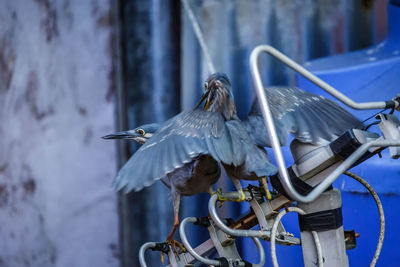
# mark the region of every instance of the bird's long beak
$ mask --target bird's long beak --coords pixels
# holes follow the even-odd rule
[[[118,132],[101,137],[104,139],[133,139],[141,136],[137,133],[132,131],[120,131],[122,132]]]
[[[212,101],[211,101],[209,97],[207,99],[204,107],[203,110],[208,110],[209,107]]]
[[[194,109],[197,109],[208,96],[210,91],[205,91],[207,92],[204,92],[199,102]]]

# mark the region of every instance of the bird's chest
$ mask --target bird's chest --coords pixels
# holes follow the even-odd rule
[[[224,164],[224,169],[225,169],[228,176],[233,178],[247,180],[256,180],[260,178],[253,172],[252,172],[248,169],[246,164],[245,163],[239,166],[229,165]]]
[[[179,194],[188,196],[208,191],[209,186],[215,183],[218,179],[220,175],[220,170],[218,164],[214,161],[210,161],[206,159],[200,157],[200,158],[184,165],[183,167],[176,170],[168,175],[169,182],[175,189]]]

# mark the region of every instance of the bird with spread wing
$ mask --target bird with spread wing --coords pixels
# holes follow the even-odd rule
[[[125,192],[138,191],[160,179],[170,188],[175,215],[174,226],[166,241],[172,241],[172,237],[179,223],[179,205],[181,196],[192,195],[203,192],[212,192],[212,186],[218,179],[220,175],[220,165],[224,168],[238,190],[240,196],[238,200],[244,200],[244,195],[238,179],[254,180],[261,179],[276,173],[277,169],[270,161],[264,148],[269,145],[269,140],[258,105],[254,103],[248,118],[242,122],[238,119],[229,79],[225,74],[217,73],[210,76],[205,83],[205,92],[195,110],[183,112],[163,123],[158,124],[154,123],[141,126],[133,130],[113,134],[103,137],[107,139],[131,139],[143,144],[120,170],[114,182],[116,188]],[[281,144],[286,145],[289,133],[293,134],[295,139],[307,143],[318,144],[331,141],[348,129],[353,128],[361,124],[358,120],[334,102],[320,96],[305,92],[297,88],[279,87],[273,87],[266,90],[267,96]],[[204,100],[204,109],[197,109]]]

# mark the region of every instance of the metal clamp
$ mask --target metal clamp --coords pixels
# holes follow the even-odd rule
[[[298,201],[307,203],[312,201],[317,198],[319,194],[323,192],[334,180],[355,162],[354,158],[358,159],[371,147],[397,146],[396,144],[400,142],[390,141],[391,142],[381,141],[382,142],[373,141],[362,146],[357,150],[319,185],[306,196],[300,195],[294,188],[290,181],[285,162],[283,157],[275,127],[264,90],[258,66],[258,57],[263,52],[267,53],[279,60],[302,75],[345,104],[355,109],[372,109],[387,108],[389,102],[397,109],[399,106],[399,102],[395,100],[391,101],[387,102],[382,101],[378,102],[371,102],[357,103],[347,97],[328,84],[323,81],[300,65],[269,45],[260,45],[253,50],[250,57],[250,67],[253,79],[255,83],[255,87],[264,120],[274,153],[275,158],[279,171],[279,178],[287,194],[293,199]]]
[[[233,229],[227,226],[221,219],[218,215],[215,207],[217,202],[218,196],[214,195],[210,198],[208,206],[210,215],[212,219],[216,226],[224,232],[232,236],[243,237],[257,237],[269,241],[271,236],[271,233],[269,229],[257,230],[253,230]],[[277,243],[284,245],[299,245],[300,243],[299,239],[294,237],[290,234],[285,232],[280,232],[282,238],[276,238]],[[267,222],[262,222],[263,225],[266,226]],[[263,205],[264,208],[267,208],[267,206]]]
[[[204,257],[200,255],[192,248],[187,239],[185,231],[185,228],[188,223],[196,223],[198,218],[192,217],[188,217],[183,220],[180,225],[179,231],[182,242],[185,247],[190,254],[197,260],[205,264],[215,266],[223,266],[222,262],[218,260],[214,260]],[[260,259],[258,264],[252,264],[253,267],[260,267],[264,266],[265,262],[265,254],[264,249],[261,243],[258,238],[252,237],[253,240],[259,252]],[[237,251],[235,254],[236,256],[234,260],[233,258],[225,259],[233,266],[241,266],[245,263],[240,259],[240,256],[237,256]],[[217,242],[214,239],[213,242]],[[216,244],[213,245],[216,246]]]
[[[382,133],[383,137],[387,140],[400,140],[400,123],[399,119],[395,116],[391,114],[384,114],[380,113],[375,117],[380,120],[379,127]],[[394,159],[399,159],[400,157],[400,148],[398,147],[391,147],[389,148],[390,156]]]

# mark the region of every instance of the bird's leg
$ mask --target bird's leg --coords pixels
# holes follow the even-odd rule
[[[177,246],[182,250],[180,251],[186,252],[186,250],[183,245],[179,242],[173,239],[173,236],[176,230],[179,225],[179,218],[178,213],[175,213],[174,224],[173,228],[171,232],[167,238],[167,240],[166,242],[170,244],[173,248],[176,253],[178,253]]]
[[[224,196],[220,189],[219,189],[212,194],[217,194],[218,198],[218,200],[222,203],[225,201],[234,201],[241,202],[245,200],[245,195],[243,191],[242,187],[239,180],[235,178],[231,178],[232,181],[239,195],[237,198],[228,197]]]
[[[174,223],[173,228],[168,236],[166,241],[171,244],[173,239],[173,236],[176,230],[179,225],[179,217],[178,213],[175,213],[174,216]]]
[[[173,248],[176,253],[178,253],[177,246],[184,252],[186,252],[186,250],[183,246],[182,244],[175,240],[173,240],[173,236],[176,230],[179,225],[179,214],[180,198],[181,198],[179,193],[178,193],[173,189],[171,189],[171,195],[173,203],[174,211],[174,224],[172,229],[170,233],[167,238],[166,242],[170,244]]]
[[[245,200],[245,195],[243,191],[243,189],[240,183],[240,180],[235,178],[231,178],[232,181],[235,187],[236,188],[239,195],[238,199],[237,199],[234,201],[241,202]]]
[[[265,192],[266,196],[266,198],[267,200],[271,200],[272,198],[271,194],[268,187],[268,182],[267,177],[263,177],[259,179],[259,182],[260,184],[263,188]]]
[[[215,195],[214,189],[213,191],[213,187],[214,186],[210,185],[207,192],[212,196],[214,193]]]
[[[179,219],[178,214],[175,214],[174,225],[172,230],[168,237],[166,242],[170,244],[173,248],[176,253],[178,253],[177,246],[184,252],[186,252],[186,250],[183,245],[179,242],[173,239],[173,236],[176,230],[179,225]]]

